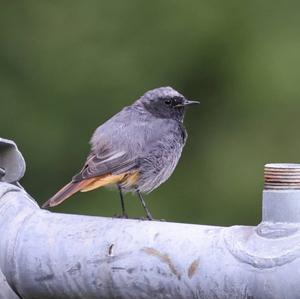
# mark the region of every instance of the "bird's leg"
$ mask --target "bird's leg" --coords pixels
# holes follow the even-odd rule
[[[124,218],[128,218],[128,215],[126,214],[124,200],[121,186],[119,184],[117,185],[118,187],[120,196],[122,211],[122,215],[120,215]]]
[[[147,207],[145,202],[139,190],[137,189],[136,188],[136,192],[139,198],[146,213],[148,221],[149,220],[153,220],[153,218],[150,212]]]

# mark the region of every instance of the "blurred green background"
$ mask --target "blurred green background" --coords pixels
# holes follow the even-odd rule
[[[191,109],[186,116],[185,123],[189,133],[189,138],[179,165],[170,180],[145,198],[154,217],[175,221],[217,225],[254,224],[260,222],[263,165],[268,162],[299,162],[300,158],[300,83],[300,4],[295,1],[152,1],[89,1],[1,1],[0,18],[0,95],[1,101],[0,136],[15,140],[27,161],[27,172],[21,184],[41,203],[51,196],[80,169],[89,150],[88,141],[94,129],[126,105],[130,104],[146,91],[156,87],[170,85],[188,97],[202,101],[199,109]],[[79,194],[53,210],[61,212],[110,216],[120,211],[119,194],[102,188],[86,194]],[[131,195],[126,195],[127,210],[131,216],[143,215],[143,211],[137,199]]]

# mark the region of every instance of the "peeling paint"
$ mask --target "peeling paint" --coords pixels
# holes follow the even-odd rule
[[[87,260],[86,264],[92,264],[96,265],[98,264],[107,263],[109,264],[119,260],[129,258],[127,257],[131,255],[131,251],[127,252],[124,252],[117,255],[107,256],[104,258],[97,258],[89,260]]]
[[[75,274],[81,270],[81,265],[79,262],[74,265],[74,266],[67,270],[68,273],[72,275]]]
[[[54,278],[54,274],[48,274],[35,278],[36,283],[37,282],[41,282],[49,280],[52,280]]]
[[[197,270],[199,266],[199,258],[195,260],[191,263],[191,264],[188,269],[188,277],[191,279],[193,277]]]
[[[161,262],[166,263],[173,274],[176,275],[179,280],[181,279],[181,275],[180,274],[172,262],[168,254],[162,253],[154,248],[148,247],[146,247],[141,250],[145,252],[145,253],[149,255],[156,256]]]

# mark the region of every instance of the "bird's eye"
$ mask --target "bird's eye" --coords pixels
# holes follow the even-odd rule
[[[165,100],[165,104],[170,105],[171,105],[172,101],[170,100]]]

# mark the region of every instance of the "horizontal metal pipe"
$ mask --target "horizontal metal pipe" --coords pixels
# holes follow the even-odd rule
[[[23,190],[5,183],[0,183],[0,266],[11,287],[24,299],[57,298],[198,298],[299,298],[300,290],[299,276],[300,262],[300,243],[299,226],[295,224],[265,222],[256,227],[237,226],[225,228],[208,226],[160,222],[58,214],[42,210],[31,200]]]
[[[1,271],[0,269],[0,299],[20,299],[17,295],[11,288],[7,282],[6,278],[5,277]]]
[[[300,192],[298,178],[300,171],[300,164],[268,164],[265,168],[265,189],[263,193],[263,222],[256,227],[236,226],[226,228],[209,226],[82,216],[51,213],[40,209],[31,197],[19,186],[18,181],[24,174],[25,164],[23,157],[12,140],[0,139],[0,299],[6,299],[89,298],[209,298],[236,298],[269,299],[274,298],[295,299],[300,298],[300,217]]]

